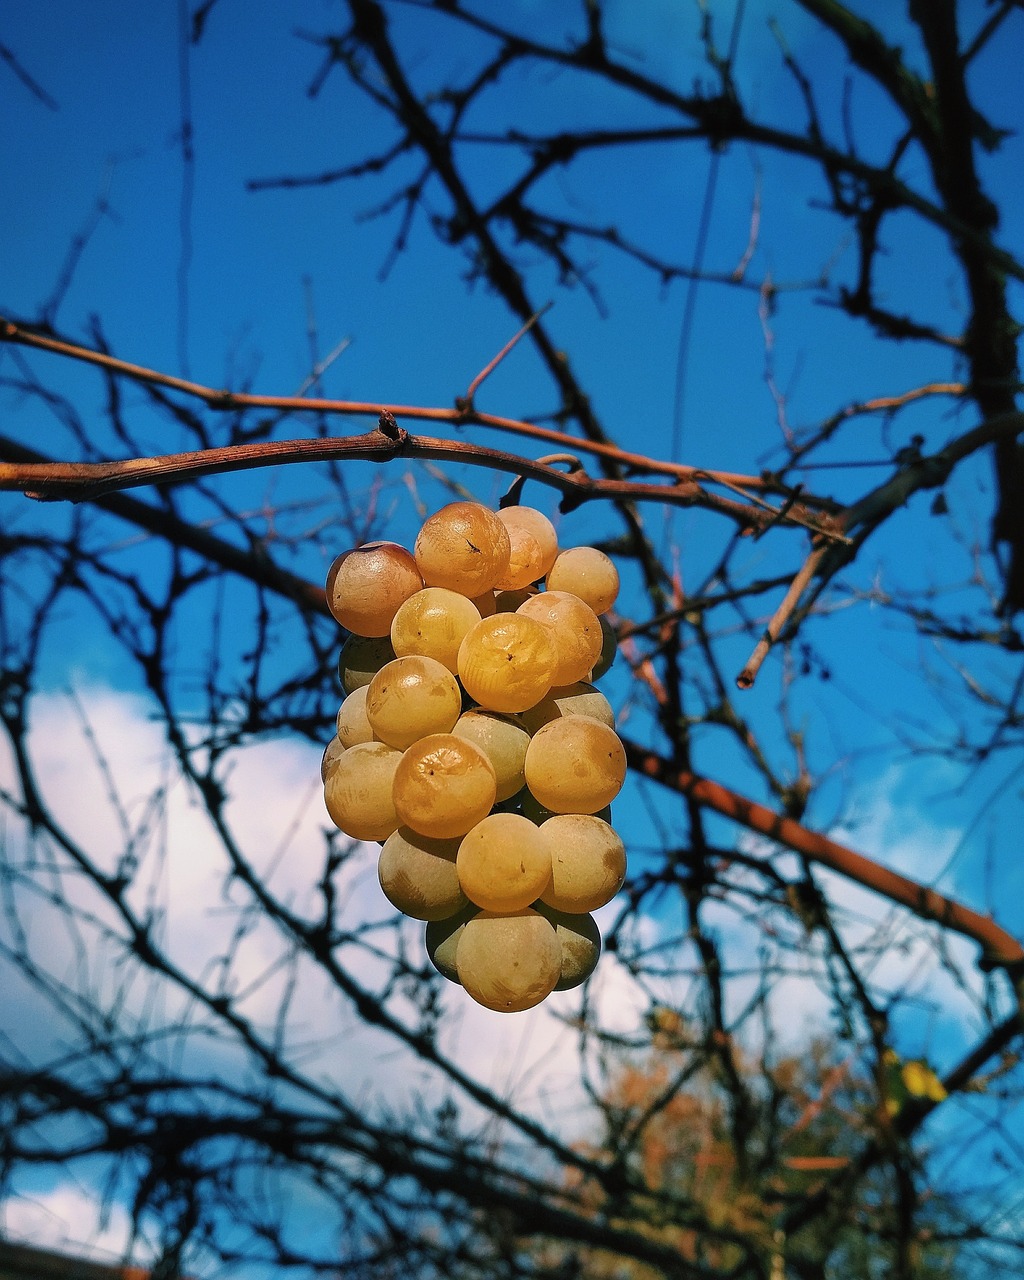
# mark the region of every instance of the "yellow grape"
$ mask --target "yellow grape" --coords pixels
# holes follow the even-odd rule
[[[618,571],[609,557],[597,548],[585,546],[566,549],[559,554],[547,575],[546,588],[550,591],[564,591],[575,595],[586,602],[596,614],[602,614],[612,608],[618,595],[620,585]]]
[[[540,825],[538,832],[547,845],[552,865],[551,882],[540,896],[546,904],[558,910],[576,914],[594,911],[610,902],[622,886],[626,870],[626,852],[622,840],[610,825],[595,815],[569,813],[552,816]]]
[[[337,714],[336,727],[337,736],[345,748],[350,747],[362,742],[373,741],[375,736],[366,714],[366,698],[368,686],[364,685],[356,689],[344,699]]]
[[[327,603],[332,614],[341,625],[354,634],[374,638],[389,635],[392,620],[400,605],[424,586],[413,556],[398,544],[375,541],[340,554],[331,565],[326,582]]]
[[[345,693],[350,694],[357,688],[368,685],[377,671],[396,656],[389,637],[371,638],[353,635],[343,645],[339,660],[339,678]]]
[[[625,777],[626,761],[623,746],[614,730],[590,717],[573,715],[548,722],[539,729],[532,739],[526,756],[525,773],[528,788],[539,803],[556,813],[595,813],[611,802],[620,790]]]
[[[461,840],[456,861],[459,881],[467,898],[480,907],[490,911],[506,913],[518,911],[530,905],[549,887],[551,878],[551,847],[540,834],[541,830],[524,817],[506,813],[492,813],[471,829]]]
[[[560,977],[553,990],[563,991],[572,989],[582,984],[595,970],[601,955],[602,943],[600,931],[592,915],[569,913],[556,910],[539,901],[535,909],[555,927],[561,953]]]
[[[470,697],[487,709],[508,713],[520,712],[538,702],[550,689],[556,665],[555,648],[547,626],[535,619],[516,613],[500,613],[481,620],[464,638],[459,650],[458,673],[463,685]]]
[[[402,753],[381,742],[360,743],[346,750],[328,774],[324,784],[324,797],[328,812],[337,827],[352,838],[362,840],[385,840],[399,827],[399,818],[391,795],[396,772],[402,760]]]
[[[555,687],[535,706],[522,713],[522,720],[528,731],[532,734],[549,721],[569,715],[586,715],[599,720],[614,730],[615,722],[613,709],[605,696],[591,684],[580,681],[568,686]]]
[[[526,751],[530,741],[530,734],[517,719],[480,708],[464,712],[451,732],[475,743],[484,751],[496,771],[496,803],[503,802],[521,790],[525,782],[524,768]]]
[[[473,903],[469,903],[460,910],[446,918],[427,923],[424,933],[424,942],[428,957],[435,969],[451,982],[461,985],[456,965],[457,946],[467,922],[480,912]]]
[[[385,842],[378,860],[378,877],[385,896],[400,911],[413,918],[426,921],[448,918],[467,904],[467,899],[460,886],[456,860],[459,840],[432,840],[401,826]]]
[[[514,530],[519,530],[531,535],[540,551],[540,571],[529,581],[536,581],[547,575],[558,554],[557,534],[549,519],[539,511],[529,507],[515,505],[500,509],[496,514],[508,529],[511,538]]]
[[[441,839],[462,836],[486,816],[493,805],[496,791],[496,777],[493,767],[484,752],[472,742],[453,734],[439,733],[424,737],[405,751],[394,777],[393,799],[402,823],[425,836]]]
[[[450,733],[461,713],[462,694],[455,676],[438,661],[428,657],[407,656],[398,658],[382,667],[369,684],[366,699],[366,716],[376,737],[394,747],[404,750],[428,734]]]
[[[508,529],[510,541],[510,555],[507,569],[496,584],[497,591],[518,591],[526,588],[543,577],[544,552],[534,535],[521,526],[513,526]]]
[[[591,608],[577,597],[562,591],[544,591],[524,601],[516,611],[517,615],[533,618],[549,627],[556,652],[557,664],[552,683],[558,687],[587,679],[599,659],[603,642],[603,635],[598,618]]]
[[[321,774],[322,782],[326,782],[327,776],[334,768],[346,749],[346,745],[337,734],[327,745],[322,755],[321,768]]]
[[[536,911],[527,908],[515,913],[503,914],[481,911],[464,925],[456,950],[456,963],[459,979],[472,998],[489,1009],[501,1012],[518,1012],[539,1004],[554,988],[561,976],[561,951],[555,926]]]
[[[492,588],[507,569],[510,549],[509,537],[505,526],[488,508],[474,502],[456,502],[447,505],[425,521],[417,537],[414,550],[416,565],[426,585],[445,587],[472,598]]]
[[[404,602],[396,614],[391,627],[391,640],[397,656],[418,655],[432,658],[440,662],[452,672],[456,672],[459,646],[466,633],[480,620],[481,614],[473,602],[464,596],[442,587],[427,587]]]

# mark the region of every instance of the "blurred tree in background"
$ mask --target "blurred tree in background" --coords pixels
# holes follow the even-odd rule
[[[831,0],[686,6],[353,0],[308,14],[294,33],[222,0],[180,9],[173,245],[150,241],[176,278],[162,309],[129,286],[147,251],[133,257],[113,320],[82,285],[100,239],[120,231],[105,187],[81,231],[3,305],[0,566],[0,961],[7,1008],[0,1033],[0,1160],[6,1231],[52,1239],[30,1207],[68,1205],[65,1238],[104,1242],[163,1275],[834,1277],[1002,1276],[1021,1266],[1020,863],[1024,520],[1018,355],[1021,5],[1012,1],[842,5]],[[340,641],[319,585],[338,551],[381,535],[408,544],[425,514],[465,491],[494,504],[517,473],[568,544],[594,542],[620,565],[619,655],[608,682],[633,771],[615,813],[631,859],[624,892],[601,914],[606,954],[588,986],[509,1020],[483,1012],[429,966],[418,929],[392,912],[375,887],[375,851],[331,830],[318,793],[317,754],[334,730]],[[282,393],[293,336],[271,294],[255,294],[279,327],[266,365],[234,337],[216,375],[203,310],[245,321],[214,267],[231,260],[230,203],[206,155],[229,169],[233,137],[212,127],[257,41],[281,77],[248,82],[255,141],[282,169],[249,173],[248,215],[288,241],[308,235],[319,264],[362,298],[378,355],[344,373],[347,343],[322,340],[313,282],[305,281],[304,377]],[[59,67],[38,66],[5,34],[6,90],[25,112],[63,112]]]

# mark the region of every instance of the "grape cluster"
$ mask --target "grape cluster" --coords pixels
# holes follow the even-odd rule
[[[601,615],[612,607],[620,585],[614,563],[595,547],[559,549],[554,528],[542,512],[516,505],[494,512],[476,502],[454,502],[426,519],[411,552],[389,541],[366,544],[340,555],[330,567],[325,590],[332,615],[351,633],[340,654],[339,673],[346,694],[321,765],[326,807],[337,828],[355,839],[382,842],[378,879],[392,905],[426,924],[425,946],[434,966],[487,1008],[508,1013],[531,1008],[553,991],[576,987],[595,969],[602,941],[591,912],[610,901],[624,882],[625,845],[610,824],[610,804],[622,786],[627,766],[609,702],[592,684],[612,664],[615,635]]]

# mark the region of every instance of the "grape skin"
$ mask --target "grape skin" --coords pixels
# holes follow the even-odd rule
[[[402,913],[412,918],[429,921],[447,918],[466,906],[468,901],[460,885],[456,862],[459,840],[431,840],[405,827],[399,827],[385,842],[378,859],[378,878],[385,896]]]
[[[528,819],[514,814],[492,813],[469,831],[459,846],[456,862],[459,882],[467,898],[483,909],[501,913],[517,912],[536,901],[551,884],[551,845]]]
[[[338,623],[351,632],[369,638],[389,636],[392,620],[400,605],[424,585],[413,556],[398,544],[387,542],[373,542],[344,552],[335,559],[328,572],[326,590],[328,607]]]
[[[625,779],[626,763],[624,749],[615,732],[591,717],[574,715],[551,721],[535,733],[527,752],[525,772],[528,789],[540,804],[556,813],[595,813],[613,800]]]
[[[399,827],[399,818],[392,797],[393,782],[403,754],[381,742],[370,742],[355,745],[344,752],[327,775],[324,786],[325,805],[336,826],[351,838],[362,840],[385,840]]]
[[[583,601],[567,592],[545,591],[525,600],[516,611],[517,615],[536,619],[550,628],[558,662],[551,682],[558,687],[587,679],[600,657],[603,641],[603,635],[597,615]]]
[[[519,1012],[538,1005],[554,988],[561,976],[562,957],[556,928],[535,910],[527,909],[507,915],[482,911],[467,922],[462,931],[456,950],[456,966],[460,981],[472,998],[485,1007],[500,1012]]]
[[[559,554],[547,575],[546,589],[567,591],[584,600],[593,610],[595,614],[602,614],[611,609],[617,599],[620,583],[618,572],[610,558],[598,549],[590,546],[581,546],[566,549]]]
[[[496,776],[492,765],[483,751],[473,743],[452,734],[434,734],[424,737],[405,751],[395,772],[393,791],[394,804],[403,824],[428,837],[443,839],[464,835],[488,814],[493,805],[496,791]]]
[[[392,746],[403,750],[429,733],[448,733],[454,726],[462,709],[462,694],[454,675],[438,661],[428,657],[406,656],[387,664],[372,678],[366,697],[366,716],[375,736]]]
[[[540,896],[550,906],[560,911],[576,914],[594,911],[609,903],[622,886],[626,870],[626,852],[622,840],[609,824],[596,816],[585,814],[560,814],[547,819],[538,829],[549,850],[552,866],[551,883]]]
[[[391,625],[391,641],[397,656],[417,655],[430,657],[440,662],[452,672],[457,672],[458,649],[464,636],[480,619],[481,613],[474,603],[463,595],[442,587],[428,587],[413,595],[400,606]]]
[[[468,694],[483,707],[499,712],[516,713],[525,710],[540,700],[551,689],[556,663],[555,650],[547,627],[535,619],[516,613],[501,613],[483,619],[466,635],[460,647],[458,663],[459,676]]]
[[[505,526],[488,508],[474,502],[456,502],[447,505],[425,521],[416,539],[414,553],[416,565],[425,585],[445,587],[471,598],[493,588],[508,566],[511,543]]]
[[[473,742],[484,751],[495,770],[497,783],[495,803],[502,803],[520,791],[525,783],[525,757],[530,741],[530,734],[518,718],[479,708],[462,713],[452,732]]]

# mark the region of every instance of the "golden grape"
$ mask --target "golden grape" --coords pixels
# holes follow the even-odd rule
[[[375,735],[366,715],[366,698],[368,686],[364,685],[356,689],[344,699],[337,714],[336,725],[337,736],[346,748],[360,743],[374,740]]]
[[[326,782],[327,776],[334,768],[346,749],[346,745],[337,734],[327,745],[322,755],[321,768],[321,776],[322,782]]]
[[[496,804],[508,799],[524,787],[525,778],[524,769],[526,752],[530,741],[530,734],[517,718],[482,709],[466,711],[458,720],[452,732],[473,742],[485,752],[495,770],[496,778]]]
[[[392,620],[400,605],[424,586],[413,556],[398,544],[374,541],[338,555],[331,565],[326,582],[327,604],[335,619],[350,632],[366,637],[381,637],[389,635]]]
[[[395,907],[406,915],[424,921],[440,920],[449,917],[467,904],[467,899],[460,886],[456,863],[459,839],[432,840],[401,826],[385,842],[378,860],[378,876],[383,893]]]
[[[416,540],[414,552],[417,567],[426,585],[445,587],[472,598],[494,587],[508,566],[510,543],[505,525],[487,508],[475,502],[456,502],[447,505],[425,521]]]
[[[392,746],[403,750],[428,734],[450,733],[461,713],[462,694],[455,676],[441,663],[432,658],[412,655],[398,658],[382,667],[369,684],[366,699],[366,716],[376,737]]]
[[[463,685],[470,697],[487,709],[508,713],[520,712],[538,702],[550,689],[556,663],[556,655],[549,629],[544,623],[517,613],[501,613],[481,620],[465,637],[459,651],[458,672]]]
[[[391,640],[397,656],[418,655],[430,657],[440,662],[452,672],[457,672],[458,649],[464,636],[480,619],[481,613],[473,602],[459,593],[440,587],[427,587],[404,602],[396,614],[391,627]]]
[[[406,750],[395,773],[393,792],[394,803],[402,823],[425,836],[441,839],[462,836],[486,816],[493,805],[496,791],[496,777],[493,767],[484,752],[475,744],[452,733],[427,735]]]
[[[485,1007],[500,1012],[517,1012],[536,1006],[551,992],[560,979],[562,955],[555,926],[536,911],[527,908],[515,913],[502,915],[482,910],[465,924],[456,948],[456,963],[459,979],[472,998]]]
[[[602,943],[600,931],[593,917],[588,914],[575,914],[558,911],[540,901],[535,908],[555,927],[561,953],[560,977],[553,990],[563,991],[572,989],[582,984],[595,970],[601,955]]]
[[[533,618],[549,627],[555,648],[557,663],[552,683],[561,686],[588,679],[600,656],[603,638],[599,620],[590,607],[577,597],[562,591],[544,591],[526,600],[516,610],[516,616]]]
[[[385,840],[399,827],[399,818],[391,795],[396,772],[402,760],[402,753],[381,742],[369,742],[355,745],[344,752],[327,775],[324,785],[324,799],[329,814],[337,827],[352,838],[362,840]]]
[[[620,790],[625,777],[626,763],[624,748],[614,730],[590,717],[574,715],[550,721],[539,729],[532,739],[526,755],[525,772],[528,789],[540,804],[556,813],[595,813],[611,802]]]
[[[536,581],[547,575],[558,554],[558,545],[556,531],[548,518],[539,511],[530,507],[514,505],[499,509],[497,517],[504,523],[512,538],[514,531],[523,531],[532,537],[540,551],[540,571],[529,581]]]
[[[568,813],[553,816],[542,823],[537,830],[547,845],[552,864],[551,882],[541,895],[545,903],[558,910],[571,913],[591,912],[610,902],[622,886],[626,869],[626,852],[622,840],[610,825],[595,815]]]
[[[546,586],[548,591],[565,591],[573,594],[586,602],[596,614],[602,614],[612,608],[617,597],[620,583],[617,569],[609,557],[597,548],[586,546],[568,548],[559,554],[547,575]]]
[[[467,898],[486,910],[505,913],[518,911],[534,902],[549,887],[551,878],[551,847],[540,834],[541,830],[524,817],[506,813],[492,813],[477,824],[461,839],[456,860],[459,881]]]

